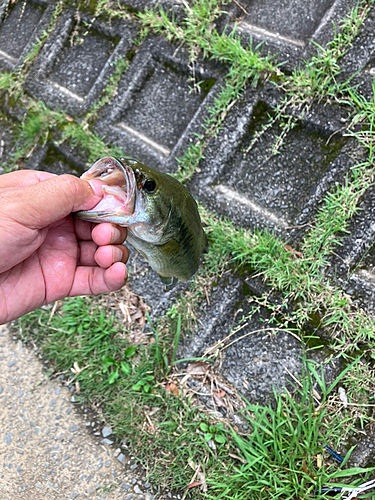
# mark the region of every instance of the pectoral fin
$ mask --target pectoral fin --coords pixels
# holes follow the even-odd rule
[[[161,280],[165,286],[164,290],[165,292],[168,291],[172,290],[178,283],[178,278],[174,277],[169,277],[161,276],[159,273],[159,276]]]

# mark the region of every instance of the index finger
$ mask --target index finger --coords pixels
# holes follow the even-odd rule
[[[30,170],[21,170],[6,174],[0,175],[0,188],[5,188],[29,186],[43,181],[57,175],[49,172]]]

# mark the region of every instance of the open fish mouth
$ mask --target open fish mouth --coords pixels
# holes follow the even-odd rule
[[[101,201],[91,210],[77,212],[77,216],[82,219],[95,221],[97,219],[107,218],[115,216],[131,215],[134,213],[136,192],[136,179],[132,168],[119,162],[115,157],[104,157],[95,162],[90,169],[81,176],[82,179],[87,180],[97,179],[106,182],[102,187],[103,197]]]

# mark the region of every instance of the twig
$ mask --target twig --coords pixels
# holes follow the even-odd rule
[[[355,403],[351,403],[347,402],[349,403],[345,403],[346,405],[362,407],[375,407],[375,404],[365,404]],[[344,402],[340,401],[331,401],[331,405],[333,403],[337,403],[343,405],[344,405]]]
[[[219,348],[220,344],[223,344],[236,333],[249,324],[247,322],[242,325],[229,334],[229,335],[222,340],[221,340],[215,345],[208,349],[207,350],[203,355],[203,357],[207,355],[213,351]]]
[[[49,326],[53,316],[54,316],[56,310],[58,305],[59,301],[56,301],[53,306],[49,319],[48,318],[47,325]]]
[[[280,332],[282,331],[283,332],[288,333],[294,337],[300,342],[301,342],[301,340],[297,335],[290,331],[286,330],[279,330],[275,328],[265,328],[267,329],[254,330],[256,331],[249,332],[221,348],[223,350],[227,348],[240,340],[241,340],[246,337],[255,333],[259,333],[264,332],[268,330],[274,331],[276,330]]]
[[[177,54],[178,52],[185,42],[186,41],[182,40],[174,52],[172,56],[173,59]]]
[[[198,465],[193,476],[190,481],[189,485],[188,486],[193,483],[197,476],[200,468],[200,465]],[[189,488],[188,490],[187,488],[183,495],[181,500],[185,500],[186,497],[189,492]]]
[[[215,382],[218,387],[222,389],[228,394],[232,396],[235,394],[233,391],[223,384],[219,382],[215,379]]]
[[[151,420],[148,414],[146,413],[145,415],[153,432],[155,432],[155,428],[154,425]]]
[[[232,0],[246,15],[250,15],[249,14],[243,6],[236,0]]]
[[[210,302],[207,289],[208,288],[204,287],[205,294],[208,306],[210,306]]]

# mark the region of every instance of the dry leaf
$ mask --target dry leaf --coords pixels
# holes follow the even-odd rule
[[[345,389],[341,387],[338,388],[338,389],[340,400],[342,401],[345,408],[348,406],[348,400]]]
[[[132,323],[136,321],[138,319],[142,318],[143,316],[142,311],[139,310],[137,311],[133,314],[131,314],[131,321]]]
[[[319,454],[317,456],[317,467],[320,468],[322,467],[322,456],[323,455]]]
[[[209,364],[208,362],[200,361],[195,361],[190,363],[189,363],[186,370],[188,374],[195,375],[200,375],[204,376],[209,369]]]
[[[194,461],[190,459],[188,460],[188,464],[195,472],[196,467],[194,462],[192,462]]]
[[[167,382],[166,387],[165,389],[167,393],[170,393],[170,391],[173,395],[178,396],[179,394],[179,390],[177,386],[172,382]]]
[[[65,115],[65,119],[69,122],[73,122],[75,120],[73,118],[68,115]]]
[[[190,483],[187,487],[187,489],[194,488],[192,487],[200,486],[202,483],[198,481],[194,481],[196,482]]]
[[[220,396],[214,393],[213,396],[214,399],[216,404],[217,404],[217,406],[226,408],[226,406],[224,402]]]
[[[290,252],[293,256],[294,258],[296,257],[301,258],[303,257],[302,253],[299,252],[289,245],[285,244],[284,247],[286,251]]]
[[[214,450],[218,449],[217,448],[213,440],[212,441],[211,439],[207,441],[207,445],[210,446],[208,447]]]

